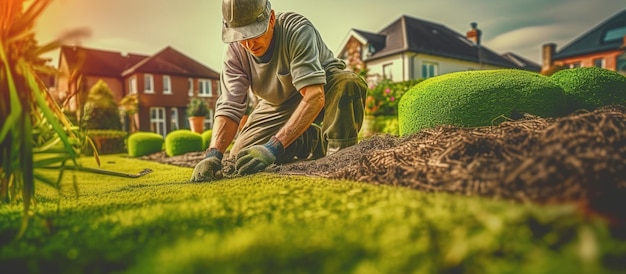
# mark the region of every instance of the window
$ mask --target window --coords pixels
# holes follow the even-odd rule
[[[392,65],[394,64],[390,63],[388,64],[383,65],[383,77],[384,79],[393,80],[392,69],[393,68]]]
[[[193,97],[194,93],[194,83],[192,78],[188,78],[188,95],[189,97]]]
[[[177,130],[179,129],[178,116],[178,109],[176,108],[171,108],[170,114],[170,120],[171,130]]]
[[[610,42],[622,39],[626,34],[626,26],[622,26],[624,27],[620,27],[608,30],[605,34],[603,38],[603,42]]]
[[[569,68],[577,68],[581,67],[581,62],[577,62],[569,64]]]
[[[165,113],[165,108],[159,107],[154,107],[150,108],[150,127],[151,131],[160,134],[164,137],[166,136]]]
[[[137,81],[136,76],[132,76],[129,80],[129,86],[130,94],[137,94]]]
[[[437,73],[438,68],[438,64],[434,63],[425,62],[423,63],[422,64],[422,78],[424,78],[424,79],[436,76],[438,72]]]
[[[153,76],[149,74],[145,74],[144,77],[144,93],[154,93],[153,82]]]
[[[163,78],[163,94],[172,94],[171,85],[171,81],[170,76],[166,75],[164,75]]]
[[[605,60],[602,58],[598,58],[593,60],[593,66],[601,68],[604,68],[605,66]]]
[[[208,97],[213,96],[212,92],[212,88],[211,81],[209,80],[199,80],[199,90],[198,95]]]

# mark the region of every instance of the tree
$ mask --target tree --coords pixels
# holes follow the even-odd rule
[[[103,80],[99,80],[90,90],[85,104],[81,121],[81,127],[84,129],[102,129],[121,130],[122,128],[119,112],[114,96],[107,84]]]

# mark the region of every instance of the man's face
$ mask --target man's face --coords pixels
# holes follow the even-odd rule
[[[272,11],[268,26],[268,28],[265,33],[257,37],[245,40],[239,41],[240,44],[249,52],[253,55],[259,57],[264,55],[268,49],[270,45],[273,35],[275,18],[274,15],[274,11]]]

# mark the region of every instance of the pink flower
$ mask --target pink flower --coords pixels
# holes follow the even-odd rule
[[[391,96],[390,99],[391,102],[395,101],[395,97],[393,96]]]
[[[387,94],[388,94],[392,91],[388,88],[386,88],[384,92]]]

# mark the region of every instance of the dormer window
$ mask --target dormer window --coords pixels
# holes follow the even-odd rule
[[[607,43],[616,41],[617,40],[622,40],[625,35],[626,37],[626,25],[622,27],[614,28],[607,31],[606,32],[603,38],[603,42]]]
[[[365,44],[362,48],[362,56],[366,58],[372,56],[375,51],[375,49],[373,45],[368,43],[369,44]]]

